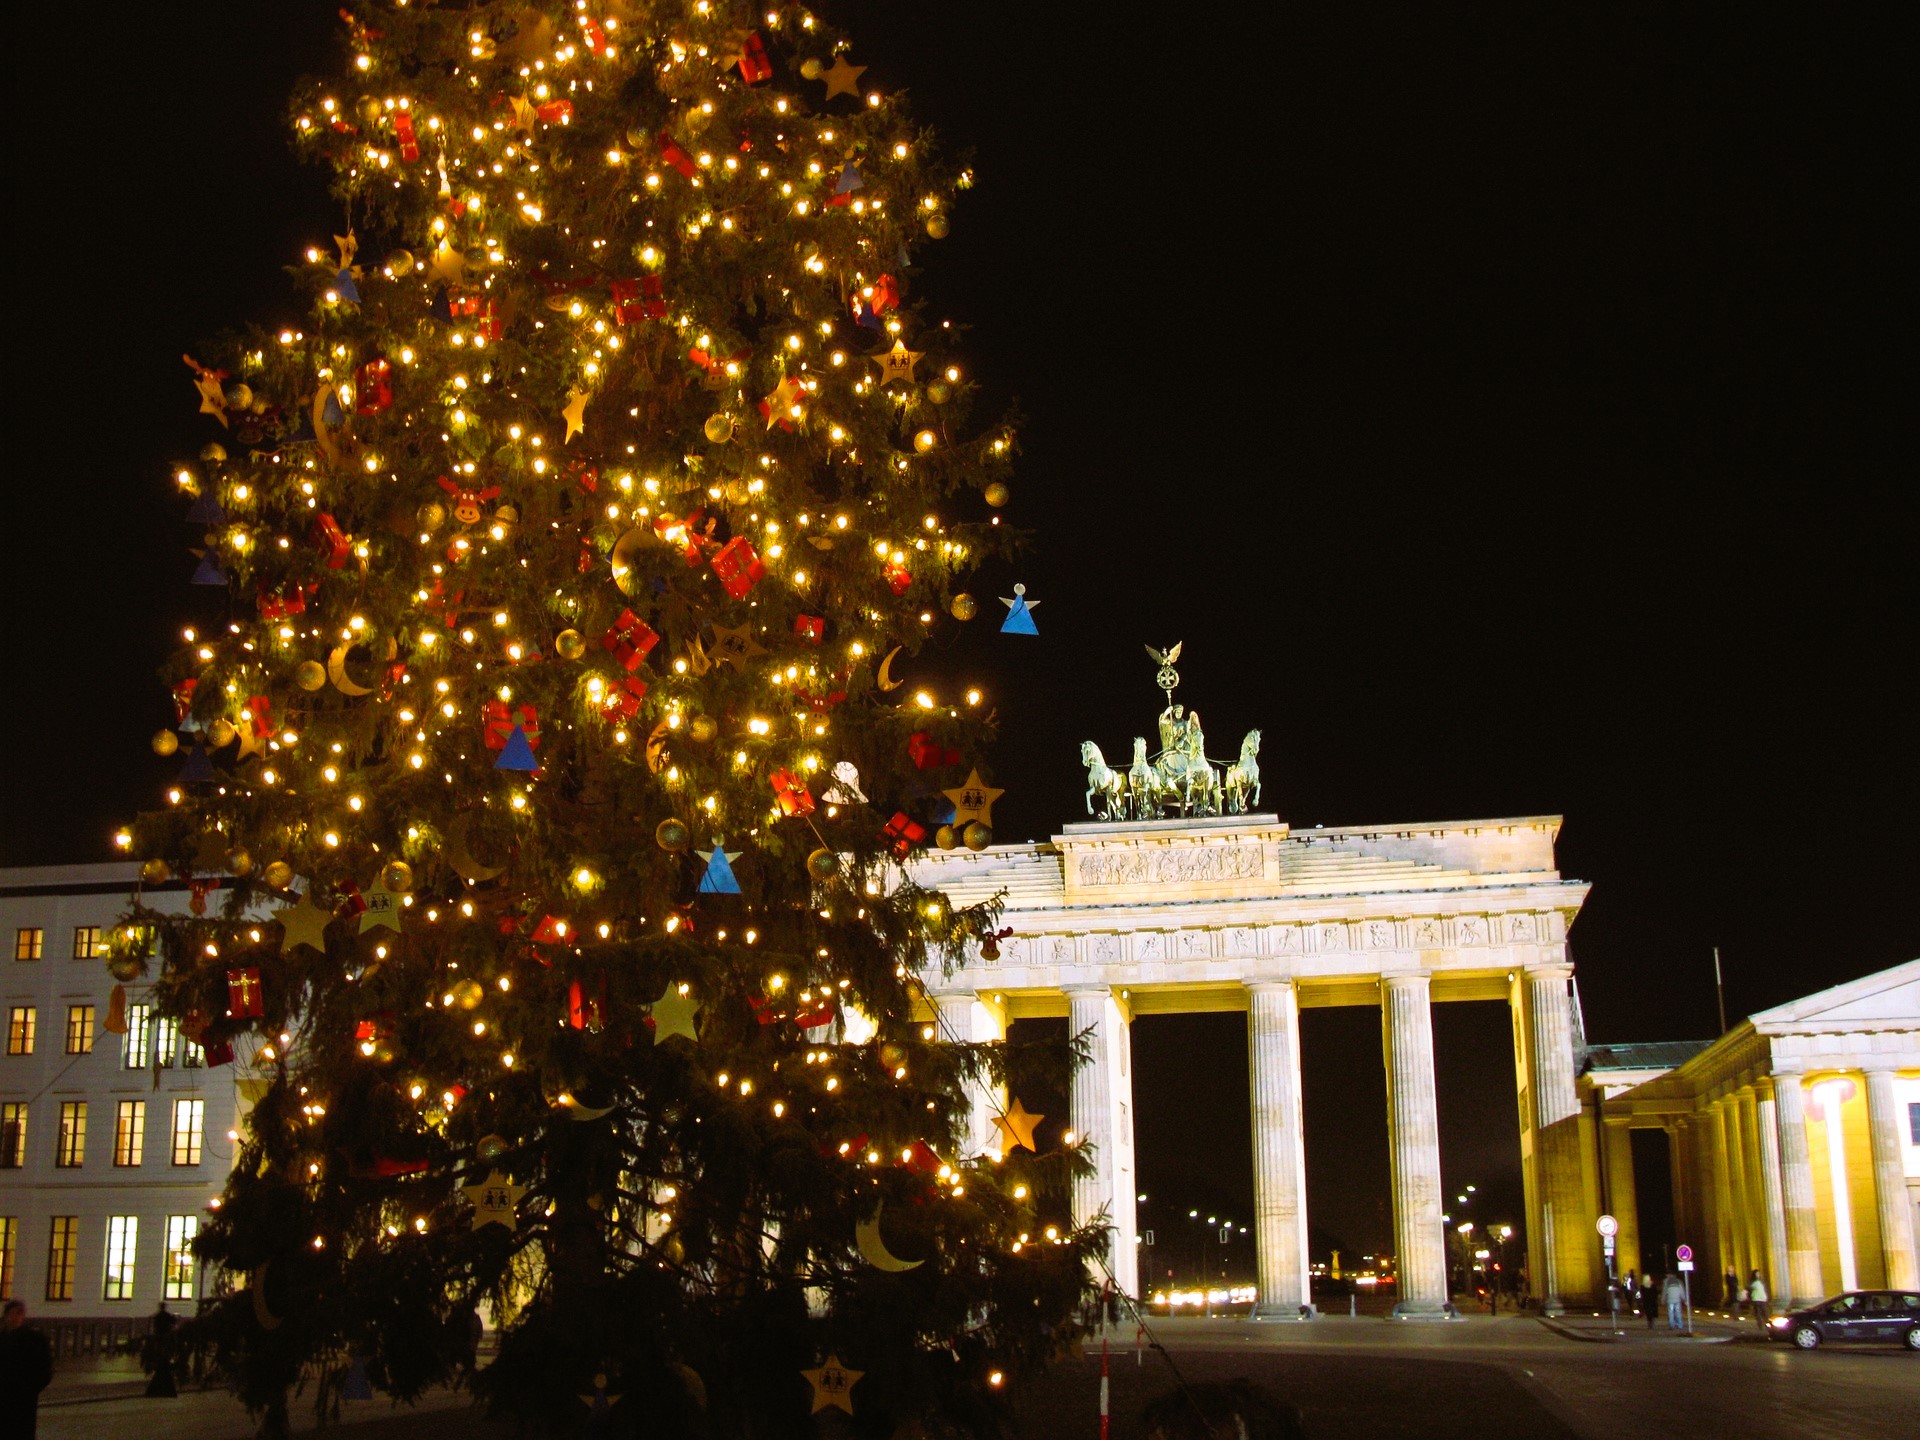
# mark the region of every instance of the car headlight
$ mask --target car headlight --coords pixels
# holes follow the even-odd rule
[[[1772,1328],[1781,1329],[1787,1328],[1790,1323],[1790,1317],[1783,1316],[1774,1318],[1771,1322]]]

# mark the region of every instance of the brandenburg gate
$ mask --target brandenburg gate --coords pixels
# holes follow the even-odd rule
[[[1091,1057],[1073,1076],[1070,1126],[1094,1152],[1095,1172],[1074,1185],[1075,1220],[1107,1217],[1115,1281],[1139,1294],[1130,1023],[1136,1015],[1221,1011],[1247,1014],[1260,1318],[1311,1317],[1299,1010],[1316,1006],[1380,1006],[1401,1315],[1441,1315],[1449,1299],[1431,1009],[1435,1002],[1505,1000],[1512,1012],[1530,1285],[1549,1305],[1605,1294],[1605,1274],[1594,1227],[1599,1191],[1576,1088],[1568,932],[1589,888],[1559,875],[1554,853],[1558,816],[1297,831],[1271,814],[1219,814],[1217,782],[1213,812],[1154,818],[1155,807],[1089,794],[1112,818],[1067,826],[1049,842],[930,852],[913,864],[914,878],[964,906],[998,898],[1008,935],[990,959],[976,942],[951,974],[924,977],[946,1033],[977,1042],[1002,1039],[1014,1019],[1063,1016],[1091,1041]],[[1198,755],[1198,717],[1182,719],[1170,696],[1160,729],[1167,754],[1189,734]],[[996,1149],[993,1099],[982,1095],[972,1120],[975,1150]]]

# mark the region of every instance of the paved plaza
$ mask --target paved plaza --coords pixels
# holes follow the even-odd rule
[[[1346,1437],[1488,1440],[1700,1440],[1720,1436],[1808,1440],[1911,1440],[1920,1410],[1920,1358],[1890,1349],[1804,1353],[1754,1340],[1748,1328],[1703,1316],[1693,1339],[1627,1326],[1623,1336],[1589,1313],[1546,1323],[1530,1316],[1472,1317],[1452,1323],[1397,1323],[1371,1317],[1330,1317],[1308,1326],[1184,1318],[1151,1323],[1168,1356],[1135,1350],[1131,1326],[1113,1334],[1110,1357],[1112,1440],[1139,1440],[1141,1407],[1174,1386],[1169,1359],[1189,1385],[1247,1377],[1298,1404],[1311,1440]],[[225,1393],[190,1393],[175,1401],[144,1400],[131,1361],[69,1364],[41,1409],[43,1440],[80,1440],[136,1434],[143,1440],[245,1440],[253,1431],[243,1412]],[[380,1399],[346,1404],[342,1440],[488,1440],[507,1431],[477,1420],[459,1395],[440,1392],[409,1412]],[[1098,1435],[1098,1344],[1081,1359],[1062,1364],[1026,1399],[1020,1433],[1035,1440],[1094,1440]],[[297,1407],[296,1429],[315,1429],[311,1408]]]

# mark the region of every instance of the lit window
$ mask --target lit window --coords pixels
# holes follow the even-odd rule
[[[131,1300],[133,1295],[138,1226],[137,1216],[109,1216],[107,1235],[107,1248],[103,1299],[108,1301]]]
[[[138,1100],[122,1100],[117,1103],[114,1150],[114,1165],[121,1167],[136,1167],[141,1165],[143,1160],[145,1113],[146,1102]]]
[[[76,926],[74,932],[73,959],[96,959],[101,957],[101,926]]]
[[[174,1017],[158,1017],[154,1024],[155,1047],[154,1052],[154,1063],[159,1067],[168,1068],[174,1065],[180,1037],[179,1022]]]
[[[16,933],[16,961],[37,961],[42,958],[44,939],[44,930],[39,927],[19,927]]]
[[[45,1298],[49,1301],[72,1301],[76,1265],[79,1221],[78,1216],[54,1216],[51,1220]]]
[[[55,1163],[58,1168],[73,1168],[81,1166],[84,1162],[87,1121],[87,1103],[83,1101],[69,1101],[60,1103],[60,1114]]]
[[[145,1068],[152,1035],[152,1006],[145,1004],[131,1004],[126,1007],[127,1030],[123,1038],[122,1068],[133,1070]]]
[[[19,1222],[17,1217],[0,1216],[0,1296],[11,1297],[14,1293],[14,1277],[18,1240]]]
[[[202,1157],[204,1114],[205,1100],[197,1099],[179,1099],[174,1102],[172,1163],[177,1166],[198,1165]]]
[[[205,1065],[205,1052],[203,1046],[191,1040],[183,1040],[182,1049],[182,1065],[186,1068],[198,1068]]]
[[[69,1005],[67,1015],[65,1053],[69,1055],[82,1055],[90,1053],[94,1043],[95,1021],[95,1006],[83,1005]]]
[[[1910,1102],[1908,1106],[1911,1140],[1914,1145],[1920,1146],[1920,1102]]]
[[[28,1111],[26,1102],[0,1102],[0,1168],[21,1168],[24,1164]]]
[[[168,1216],[163,1299],[169,1300],[189,1300],[195,1298],[195,1260],[191,1250],[200,1226],[199,1217],[191,1215]]]
[[[31,1006],[10,1007],[7,1034],[7,1055],[12,1056],[31,1056],[34,1051],[37,1023],[37,1009]]]

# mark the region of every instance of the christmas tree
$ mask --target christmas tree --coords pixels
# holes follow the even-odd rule
[[[214,443],[179,470],[209,608],[169,672],[179,724],[154,742],[186,763],[166,805],[122,835],[148,878],[222,883],[206,913],[168,919],[135,904],[115,957],[218,1063],[241,1065],[251,1103],[232,1173],[197,1250],[240,1282],[184,1330],[274,1433],[307,1382],[324,1408],[367,1381],[403,1399],[463,1372],[480,1310],[501,1338],[473,1385],[500,1412],[550,1432],[797,1436],[834,1421],[862,1432],[995,1433],[1014,1389],[1069,1340],[1098,1232],[1063,1223],[1074,1153],[966,1154],[969,1111],[1024,1062],[1060,1081],[1070,1053],[948,1044],[917,980],[993,930],[991,906],[958,911],[910,880],[916,846],[991,843],[983,817],[952,813],[941,794],[981,765],[991,708],[913,657],[975,614],[964,576],[1003,549],[1011,428],[968,419],[973,392],[954,329],[915,304],[912,263],[970,179],[853,60],[848,41],[803,8],[689,0],[437,5],[394,2],[347,15],[346,66],[294,97],[297,147],[331,171],[343,218],[296,272],[303,318],[237,333],[187,360]]]

